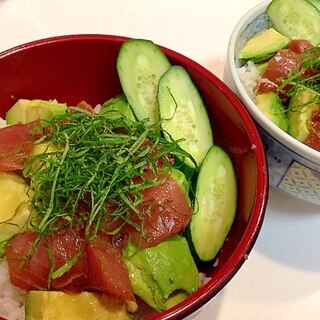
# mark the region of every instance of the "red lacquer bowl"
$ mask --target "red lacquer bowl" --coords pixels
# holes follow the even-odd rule
[[[149,320],[164,319],[182,319],[198,310],[224,287],[236,273],[247,258],[256,240],[262,224],[268,196],[268,179],[266,159],[263,147],[255,125],[243,105],[227,86],[213,74],[195,62],[180,54],[162,47],[172,64],[176,64],[185,67],[200,90],[208,110],[213,130],[215,143],[221,145],[231,156],[236,168],[239,186],[238,208],[235,222],[226,242],[218,256],[217,263],[206,266],[203,270],[211,280],[195,293],[183,302],[167,311],[148,318]],[[4,117],[6,112],[16,99],[25,98],[54,99],[72,105],[84,99],[93,106],[103,102],[121,92],[121,89],[116,70],[116,59],[120,45],[128,38],[105,35],[70,35],[35,41],[9,50],[0,54],[0,116]]]

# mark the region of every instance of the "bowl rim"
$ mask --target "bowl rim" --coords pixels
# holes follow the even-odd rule
[[[276,125],[268,118],[262,112],[255,104],[246,91],[239,78],[237,73],[237,69],[235,55],[236,42],[238,37],[252,20],[259,15],[265,12],[271,0],[267,0],[255,6],[245,14],[242,17],[237,23],[231,34],[228,45],[227,54],[227,61],[231,79],[240,98],[246,106],[252,116],[262,128],[276,140],[295,154],[308,160],[316,165],[320,165],[320,152],[302,143],[285,132]]]
[[[231,103],[236,112],[238,113],[246,128],[251,143],[257,170],[256,189],[250,216],[247,223],[244,233],[230,257],[216,275],[215,280],[211,279],[203,286],[185,300],[173,307],[165,311],[147,318],[149,320],[164,320],[181,319],[198,311],[220,291],[233,277],[247,259],[256,241],[262,226],[265,215],[269,194],[269,186],[268,169],[266,156],[261,138],[257,128],[250,114],[241,101],[227,85],[215,75],[197,62],[175,51],[158,44],[157,44],[169,58],[180,59],[186,66],[191,67],[201,74],[211,82],[213,82],[217,88]],[[49,43],[76,41],[80,40],[103,41],[114,41],[121,43],[126,40],[131,39],[129,37],[105,34],[69,34],[44,38],[28,42],[0,52],[0,59],[8,55],[36,46],[40,46]]]

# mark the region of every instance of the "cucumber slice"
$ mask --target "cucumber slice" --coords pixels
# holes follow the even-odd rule
[[[191,155],[199,166],[202,162],[208,150],[213,144],[213,137],[210,123],[207,112],[202,99],[198,91],[186,70],[180,66],[172,66],[161,78],[159,82],[158,97],[161,126],[164,131],[165,137],[169,140],[170,136],[175,140],[185,139],[179,143],[180,147]],[[190,158],[190,164],[192,165]]]
[[[195,202],[195,213],[190,223],[189,236],[191,241],[191,245],[197,256],[202,261],[210,261],[215,258],[224,243],[234,221],[237,205],[237,185],[235,169],[229,156],[221,147],[215,145],[210,148],[207,154],[200,169],[195,192],[196,199]]]
[[[308,2],[309,2],[313,5],[319,10],[320,10],[320,0],[308,0]]]
[[[140,39],[132,39],[123,43],[120,49],[117,60],[117,70],[122,88],[125,95],[138,120],[149,119],[150,123],[158,123],[159,119],[159,115],[157,97],[158,83],[161,76],[171,65],[168,59],[158,46],[155,45],[152,41]]]
[[[315,46],[320,43],[320,11],[312,4],[306,0],[273,0],[267,8],[267,14],[272,22],[276,30],[288,37],[292,39],[305,39],[310,41]]]

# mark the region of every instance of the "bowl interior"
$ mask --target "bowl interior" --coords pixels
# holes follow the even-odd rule
[[[163,48],[172,63],[184,66],[190,74],[200,91],[206,103],[213,129],[215,142],[227,150],[231,156],[236,168],[239,185],[238,208],[236,219],[227,241],[219,255],[214,268],[212,264],[204,266],[202,270],[212,279],[196,293],[177,306],[160,315],[155,315],[149,319],[168,319],[181,318],[193,312],[214,296],[232,277],[244,262],[258,235],[261,226],[266,205],[268,189],[267,166],[261,140],[254,124],[244,107],[225,84],[205,69],[189,59],[173,51]],[[6,51],[0,55],[0,78],[3,84],[0,88],[0,116],[4,117],[6,112],[17,98],[25,98],[54,99],[72,105],[84,99],[94,106],[121,92],[121,89],[116,70],[116,59],[120,45],[126,38],[102,35],[79,35],[52,38],[34,42]]]

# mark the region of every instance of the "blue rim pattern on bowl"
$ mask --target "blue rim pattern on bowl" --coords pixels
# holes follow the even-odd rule
[[[267,153],[267,157],[269,169],[269,181],[271,185],[276,187],[283,192],[288,193],[300,199],[316,204],[320,204],[320,176],[319,172],[320,168],[318,165],[312,163],[307,159],[290,150],[279,141],[269,135],[262,127],[258,125],[258,129],[262,137]]]

